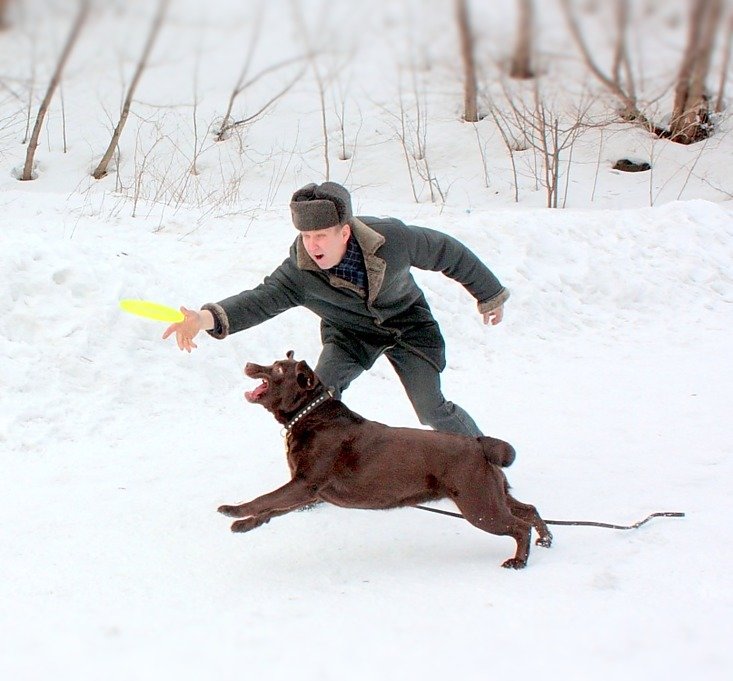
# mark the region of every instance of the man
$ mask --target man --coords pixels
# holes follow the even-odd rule
[[[445,347],[443,337],[425,298],[410,273],[410,267],[441,272],[462,284],[476,300],[485,324],[499,324],[503,315],[503,305],[510,295],[493,274],[469,249],[452,237],[430,229],[406,225],[395,218],[353,217],[349,192],[337,183],[327,182],[320,185],[310,184],[294,192],[290,206],[294,226],[300,232],[284,262],[258,286],[218,302],[206,304],[198,311],[181,308],[186,318],[165,330],[164,339],[175,333],[179,349],[189,351],[197,347],[193,339],[203,329],[216,339],[249,328],[293,307],[304,306],[320,317],[323,349],[314,372],[339,397],[354,379],[373,364],[384,353],[396,371],[421,423],[438,430],[476,437],[482,434],[475,422],[461,407],[445,399],[440,388],[440,373],[445,367]]]

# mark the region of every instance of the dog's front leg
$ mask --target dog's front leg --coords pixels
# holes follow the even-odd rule
[[[315,501],[317,492],[317,486],[303,479],[294,479],[282,486],[282,487],[248,502],[235,506],[224,505],[219,507],[218,511],[228,517],[245,518],[232,524],[232,531],[239,532],[245,532],[255,528],[267,522],[273,517],[285,514]]]

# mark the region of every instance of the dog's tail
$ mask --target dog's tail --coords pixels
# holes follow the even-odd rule
[[[502,467],[508,467],[514,462],[516,455],[515,449],[508,443],[502,440],[495,438],[484,436],[476,438],[482,447],[484,455],[490,463]]]

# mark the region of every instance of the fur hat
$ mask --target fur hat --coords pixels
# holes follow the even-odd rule
[[[290,205],[293,224],[300,231],[312,231],[345,224],[353,217],[350,193],[342,185],[332,182],[326,182],[319,185],[312,183],[300,188],[293,194]]]

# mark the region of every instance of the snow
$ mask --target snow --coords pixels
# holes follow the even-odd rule
[[[348,46],[348,31],[360,26],[360,51],[338,77],[356,104],[348,119],[357,154],[347,162],[332,158],[332,178],[352,187],[357,213],[395,216],[454,235],[475,250],[512,292],[502,325],[485,328],[468,293],[440,274],[415,272],[448,339],[444,392],[468,410],[486,432],[514,443],[519,455],[507,474],[518,498],[536,504],[544,518],[633,523],[656,511],[683,511],[685,518],[658,518],[634,531],[555,526],[553,548],[533,547],[526,571],[501,570],[514,541],[485,534],[460,520],[409,509],[374,513],[324,506],[279,518],[247,535],[233,535],[216,506],[250,499],[285,482],[288,473],[278,423],[241,396],[254,385],[240,371],[247,360],[267,364],[291,350],[314,365],[319,353],[318,319],[299,309],[221,342],[203,336],[190,356],[160,338],[165,325],[127,315],[117,307],[121,298],[144,298],[172,305],[201,305],[255,285],[282,260],[295,234],[288,218],[287,197],[301,183],[323,180],[319,105],[312,75],[303,75],[294,91],[242,137],[207,147],[180,203],[162,190],[187,174],[183,144],[192,145],[193,71],[198,71],[198,135],[221,114],[244,57],[252,19],[241,3],[218,1],[216,11],[179,0],[155,51],[123,142],[120,171],[97,183],[86,177],[108,141],[110,122],[145,35],[153,4],[117,3],[96,13],[64,80],[69,151],[61,148],[61,111],[56,99],[38,152],[39,180],[21,184],[11,174],[24,160],[22,104],[4,98],[0,185],[0,547],[0,679],[355,679],[531,677],[546,679],[723,679],[730,668],[731,461],[733,250],[729,119],[705,145],[682,149],[619,125],[606,129],[598,171],[600,132],[589,133],[575,152],[566,210],[549,210],[525,167],[518,205],[514,202],[510,161],[488,119],[478,125],[489,150],[490,188],[484,188],[475,131],[461,122],[450,3],[400,3],[332,2],[328,20],[343,29],[330,43],[334,63]],[[447,192],[446,204],[415,203],[391,117],[379,107],[396,93],[394,64],[412,49],[432,65],[429,82],[432,166]],[[394,425],[419,425],[389,364],[381,359],[343,397],[357,413]],[[0,37],[7,82],[21,92],[30,58],[7,59],[35,36],[57,36],[37,44],[37,90],[41,88],[71,15],[58,5],[32,30],[11,29]],[[684,29],[682,2],[644,4],[660,28],[650,35],[645,67],[649,84],[672,74]],[[260,67],[301,50],[290,22],[290,3],[272,2],[256,55]],[[481,4],[482,43],[498,61],[510,46]],[[653,174],[627,175],[609,169],[619,155],[649,159],[660,158]],[[546,53],[563,56],[550,64],[580,65],[567,37],[548,31]],[[151,174],[140,173],[140,155],[155,143],[148,116],[169,134],[149,155]],[[250,112],[292,73],[250,93]],[[510,26],[514,3],[495,3]],[[26,17],[32,20],[44,3],[27,2]],[[308,22],[315,22],[317,4],[302,5]],[[549,11],[547,26],[562,25]]]

